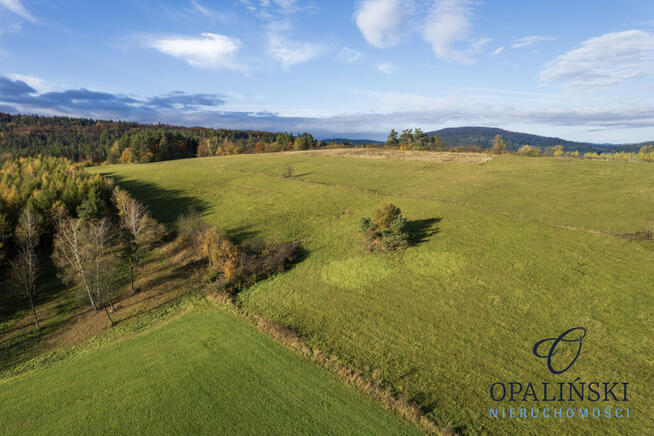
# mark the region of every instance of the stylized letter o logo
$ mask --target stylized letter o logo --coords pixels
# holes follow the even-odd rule
[[[586,334],[586,329],[582,327],[574,327],[564,332],[557,338],[550,338],[544,339],[536,343],[533,348],[533,354],[540,358],[547,358],[547,364],[548,368],[552,373],[557,374],[563,373],[571,367],[577,359],[581,351],[582,341]],[[562,341],[571,343],[578,342],[579,344],[576,354],[570,363],[564,368],[560,370],[554,369],[552,365],[552,357],[556,352],[556,346]],[[549,353],[543,354],[539,353],[539,349],[542,343],[553,342],[549,349]],[[565,338],[569,335],[578,330],[581,332],[579,337],[572,339]]]

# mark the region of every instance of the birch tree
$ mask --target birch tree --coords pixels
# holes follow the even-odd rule
[[[140,248],[147,234],[155,228],[153,220],[150,217],[146,207],[123,190],[116,188],[114,191],[113,199],[119,214],[121,226],[126,233],[126,239],[123,250],[123,255],[127,258],[129,266],[130,282],[130,290],[133,295],[135,293],[134,284],[134,272],[139,263],[140,257]]]
[[[54,240],[54,246],[53,259],[56,265],[63,271],[64,275],[68,280],[77,282],[86,291],[91,304],[94,310],[98,310],[91,288],[90,278],[87,270],[89,262],[89,253],[85,245],[85,230],[83,220],[70,217],[65,217],[60,219],[57,226],[57,231]]]
[[[55,237],[53,258],[55,262],[63,271],[66,278],[77,282],[79,286],[85,290],[95,311],[103,308],[110,323],[114,324],[106,304],[103,300],[106,296],[113,309],[113,303],[109,297],[110,290],[111,254],[109,250],[109,244],[112,234],[107,220],[78,219],[67,217],[60,220]]]
[[[18,224],[16,228],[16,237],[18,245],[17,255],[10,262],[10,266],[12,281],[13,285],[23,293],[29,301],[35,324],[37,330],[40,330],[40,328],[34,302],[37,291],[37,283],[39,270],[38,251],[38,246],[41,233],[40,217],[36,213],[29,209],[25,209],[20,216]]]
[[[88,239],[85,243],[88,244],[89,256],[89,272],[91,279],[96,301],[107,311],[107,306],[104,301],[105,297],[113,312],[115,309],[111,295],[112,274],[114,263],[114,256],[110,249],[110,245],[114,235],[107,219],[91,220],[86,223]],[[110,315],[106,314],[112,322]]]

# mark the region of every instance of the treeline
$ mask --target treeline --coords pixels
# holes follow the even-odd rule
[[[636,152],[605,152],[601,153],[591,152],[581,153],[577,150],[573,151],[565,151],[561,145],[551,146],[544,149],[540,147],[529,145],[524,145],[517,150],[516,154],[527,156],[544,156],[561,157],[578,158],[598,160],[629,161],[639,161],[654,162],[654,145],[647,145],[643,146]]]
[[[485,150],[492,148],[495,135],[501,135],[508,151],[518,151],[523,145],[527,144],[545,149],[553,146],[562,145],[564,152],[571,152],[578,151],[582,154],[586,152],[606,153],[625,152],[637,152],[641,146],[648,144],[610,145],[602,145],[590,143],[570,141],[554,137],[549,137],[486,127],[457,127],[453,128],[446,128],[426,133],[430,136],[440,136],[446,147],[456,147],[463,146],[471,148],[476,147]]]
[[[179,127],[160,124],[148,125],[130,122],[97,120],[65,117],[44,117],[33,115],[13,115],[0,113],[0,158],[4,159],[42,155],[66,158],[74,162],[87,161],[94,163],[140,163],[192,157],[311,149],[326,146],[326,142],[317,140],[310,134],[277,133],[262,131]]]
[[[641,161],[654,162],[654,145],[643,145],[636,151],[630,152],[626,151],[614,152],[594,152],[566,151],[563,145],[556,145],[544,147],[526,144],[521,146],[515,151],[510,150],[502,135],[498,134],[493,138],[489,148],[482,148],[476,145],[446,147],[439,136],[430,136],[419,129],[405,129],[400,136],[393,128],[389,134],[385,144],[388,147],[398,148],[402,150],[422,150],[437,151],[490,153],[497,154],[507,154],[512,153],[525,156],[544,156],[578,158],[600,160],[629,161]]]
[[[167,234],[166,229],[152,218],[145,206],[107,178],[84,171],[81,165],[62,157],[38,156],[9,159],[0,164],[0,274],[2,281],[0,296],[0,313],[13,313],[21,309],[31,309],[36,329],[40,328],[36,307],[40,291],[44,290],[42,274],[52,262],[63,280],[75,286],[94,310],[104,311],[110,324],[114,323],[111,313],[115,310],[114,302],[122,285],[116,278],[127,275],[129,279],[129,294],[140,292],[135,286],[144,250],[158,242]],[[244,245],[234,242],[222,231],[205,223],[195,214],[183,216],[179,221],[177,242],[206,263],[206,280],[233,294],[258,280],[283,271],[296,261],[300,246],[296,243]]]
[[[39,156],[30,158],[22,157],[5,161],[0,168],[0,261],[6,277],[6,290],[14,289],[16,295],[24,297],[29,302],[37,330],[39,322],[35,308],[37,295],[41,289],[40,278],[44,263],[50,258],[56,266],[61,277],[85,293],[94,310],[104,310],[113,324],[108,306],[113,309],[113,299],[115,271],[122,264],[130,266],[130,278],[134,280],[133,267],[137,265],[143,244],[149,239],[161,234],[161,228],[149,215],[144,207],[125,192],[114,186],[111,180],[85,172],[77,165],[65,158]],[[20,308],[22,299],[13,299],[8,295],[0,295],[4,303],[14,307],[3,307],[3,312],[11,312]]]

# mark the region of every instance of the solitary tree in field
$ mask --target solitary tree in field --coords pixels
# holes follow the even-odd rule
[[[34,300],[37,292],[38,266],[38,254],[37,250],[41,233],[40,219],[37,214],[29,209],[25,209],[21,215],[16,230],[16,236],[18,244],[18,249],[15,258],[10,261],[11,276],[13,285],[21,291],[29,301],[37,331],[40,329],[34,303]]]
[[[494,137],[492,149],[493,153],[498,154],[499,154],[503,153],[506,149],[506,145],[502,138],[502,136],[498,134]]]
[[[401,210],[393,204],[387,203],[381,205],[374,213],[372,218],[363,218],[361,222],[361,231],[364,237],[365,249],[371,252],[377,248],[381,248],[385,250],[392,250],[408,246],[409,236],[406,219],[402,215]]]

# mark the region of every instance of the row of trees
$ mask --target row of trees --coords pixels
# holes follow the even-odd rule
[[[430,136],[418,128],[414,129],[404,129],[400,135],[393,128],[390,132],[386,141],[385,145],[389,147],[398,147],[403,150],[430,150],[435,151],[444,149],[444,144],[439,136]]]
[[[541,156],[564,157],[589,159],[600,160],[629,161],[641,161],[654,162],[654,146],[650,145],[642,146],[638,152],[625,152],[605,153],[587,152],[582,154],[578,151],[564,151],[561,145],[552,146],[548,147],[544,150],[540,147],[528,145],[523,145],[517,152],[517,154],[528,156]]]
[[[638,152],[605,152],[601,153],[593,152],[580,153],[579,151],[564,151],[563,145],[548,146],[544,149],[538,146],[528,145],[523,145],[514,153],[526,156],[542,156],[565,157],[606,160],[633,160],[654,162],[654,145],[643,145]],[[478,146],[458,147],[445,148],[439,136],[430,136],[419,129],[405,129],[400,136],[393,128],[390,133],[385,144],[389,147],[394,147],[406,150],[443,150],[459,152],[483,152],[484,150]],[[492,140],[490,152],[496,154],[508,153],[507,146],[502,136],[498,133]]]
[[[235,141],[227,137],[215,136],[210,136],[199,139],[196,156],[203,157],[240,154],[245,152],[250,153],[278,152],[283,151],[299,151],[319,148],[328,145],[323,141],[318,141],[310,133],[305,133],[295,136],[292,133],[277,133],[271,138],[257,138],[256,136],[250,135],[246,141]]]
[[[96,163],[141,163],[183,158],[248,153],[255,153],[313,149],[326,146],[326,142],[316,140],[310,133],[303,133],[296,136],[291,133],[274,133],[265,131],[194,128],[163,125],[154,125],[62,117],[49,117],[0,114],[0,158],[21,157],[41,155],[65,157],[74,162],[85,161]]]
[[[65,158],[37,157],[15,159],[4,162],[0,171],[0,216],[2,223],[2,255],[8,259],[9,283],[26,298],[32,311],[36,328],[40,328],[34,302],[39,290],[39,272],[49,253],[63,279],[74,284],[85,293],[93,310],[104,310],[113,325],[109,309],[114,307],[112,296],[116,269],[125,264],[129,269],[130,289],[134,292],[134,272],[138,264],[143,244],[156,239],[162,234],[162,229],[150,216],[143,205],[107,180],[95,175],[88,175]]]

